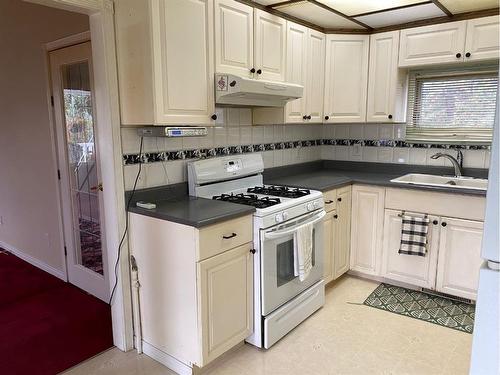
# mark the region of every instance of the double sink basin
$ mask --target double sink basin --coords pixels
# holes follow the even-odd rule
[[[439,175],[421,174],[412,173],[392,179],[391,182],[403,184],[408,184],[429,186],[448,187],[459,189],[464,189],[487,190],[488,180],[463,176],[461,177],[437,176]]]

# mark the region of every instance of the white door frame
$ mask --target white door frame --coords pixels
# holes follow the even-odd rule
[[[110,289],[114,283],[114,267],[118,254],[118,246],[125,227],[126,220],[120,126],[119,99],[116,60],[116,54],[114,20],[114,8],[112,0],[23,0],[29,2],[89,15],[92,46],[92,57],[94,65],[94,86],[95,90],[96,122],[100,124],[97,128],[98,148],[103,185],[105,189],[102,193],[104,208],[104,225],[106,232],[106,247],[108,251],[108,267],[107,271],[110,276]],[[130,274],[128,258],[129,252],[127,238],[122,245],[120,260],[118,268],[118,282],[112,305],[112,320],[114,345],[124,351],[133,350],[133,323],[130,282]],[[44,48],[54,48],[55,43],[50,44]],[[57,160],[56,155],[54,146],[54,160]],[[50,95],[46,103],[50,104]]]

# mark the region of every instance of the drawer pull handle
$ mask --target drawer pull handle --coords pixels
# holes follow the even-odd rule
[[[335,202],[333,200],[329,200],[324,202],[326,203],[324,204],[331,204]]]
[[[223,239],[229,239],[233,238],[237,236],[237,234],[233,232],[231,235],[227,236],[223,235]]]

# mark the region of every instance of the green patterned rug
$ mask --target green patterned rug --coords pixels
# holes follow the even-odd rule
[[[446,327],[469,333],[473,332],[475,309],[475,305],[425,293],[391,285],[382,283],[372,292],[364,302],[365,305],[436,324]]]

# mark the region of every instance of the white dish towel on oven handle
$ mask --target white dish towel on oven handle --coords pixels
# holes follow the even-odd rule
[[[301,282],[306,280],[312,268],[313,242],[313,231],[314,223],[308,223],[297,228],[294,234],[294,275],[299,277]]]

